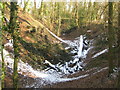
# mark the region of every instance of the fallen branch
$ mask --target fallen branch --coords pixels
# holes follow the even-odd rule
[[[50,34],[60,41],[64,43],[69,44],[67,42],[59,37],[53,33],[47,28],[45,28]]]

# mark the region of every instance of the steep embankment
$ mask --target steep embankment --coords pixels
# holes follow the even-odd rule
[[[19,44],[20,52],[19,50],[20,55],[20,59],[31,64],[34,68],[42,68],[43,66],[42,62],[45,60],[50,60],[55,61],[52,63],[56,63],[55,60],[69,60],[71,58],[67,51],[63,49],[63,48],[59,43],[64,41],[51,32],[53,30],[50,30],[44,25],[40,22],[34,19],[30,14],[25,12],[25,14],[19,7],[18,13],[19,29]],[[8,13],[8,14],[5,14],[5,16],[8,22],[6,23],[9,23],[9,13],[9,9],[8,9],[4,12]],[[11,39],[11,38],[8,32],[8,35],[5,35],[5,38],[7,42]],[[11,47],[5,46],[6,50],[13,52]],[[10,38],[7,37],[9,36]],[[56,56],[57,54],[57,58]]]

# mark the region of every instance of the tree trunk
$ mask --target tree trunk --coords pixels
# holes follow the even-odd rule
[[[60,3],[58,3],[58,27],[57,36],[60,36],[61,22],[61,20],[60,11],[61,13],[60,8]]]
[[[118,83],[117,87],[120,88],[120,2],[118,2],[118,31],[117,35],[118,41],[117,40],[118,47],[118,51],[117,55],[118,59]]]
[[[36,0],[34,0],[34,6],[32,10],[32,14],[35,18],[37,14],[36,10],[37,12],[36,7]]]
[[[4,63],[3,50],[4,46],[3,43],[3,31],[2,33],[3,29],[4,28],[0,28],[0,48],[1,54],[2,64],[2,68],[1,73],[2,71],[1,80],[1,88],[4,88],[4,84],[5,74],[5,68]],[[1,24],[0,22],[0,27],[4,27],[2,23],[3,22],[4,12],[4,3],[0,5],[3,7],[0,7],[1,11],[0,12],[0,18],[1,16],[0,20]]]
[[[42,19],[43,13],[44,3],[43,5],[43,0],[41,0],[41,4],[39,10],[40,19]]]
[[[34,0],[34,9],[36,12],[36,0]]]
[[[26,12],[27,7],[29,2],[29,0],[28,1],[24,1],[24,5],[23,12]]]
[[[79,29],[79,14],[78,9],[79,11],[78,2],[75,2],[76,11],[75,12],[75,19],[76,17],[75,21],[76,19],[76,24]]]
[[[17,9],[18,11],[17,6],[17,2],[10,2],[11,5],[10,10],[10,19],[9,30],[11,31],[11,35],[13,39],[13,43],[14,53],[14,60],[13,73],[13,87],[17,89],[18,85],[18,74],[17,70],[18,64],[18,54],[19,56],[18,51],[18,46],[17,39],[18,35],[17,31],[18,33],[17,29],[18,25],[17,27],[17,21],[16,23],[17,17]]]
[[[1,51],[2,63],[2,76],[1,80],[2,78],[1,82],[2,88],[4,88],[4,84],[5,74],[5,67],[4,63],[3,50],[4,46],[2,42]]]
[[[109,76],[112,72],[113,74],[113,52],[112,54],[113,50],[113,46],[112,48],[114,38],[113,25],[113,2],[109,2],[109,4],[108,11],[109,9],[108,14],[108,34],[109,48],[109,53],[108,57],[109,63]]]

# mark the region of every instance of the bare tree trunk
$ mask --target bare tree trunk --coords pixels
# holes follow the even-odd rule
[[[24,1],[24,5],[23,12],[25,12],[29,2],[29,0],[28,1]]]
[[[4,88],[4,84],[5,74],[5,68],[4,63],[3,50],[4,47],[3,42],[3,31],[2,33],[3,29],[4,28],[0,28],[0,42],[1,56],[2,62],[2,66],[1,70],[2,68],[1,73],[2,71],[1,75],[2,73],[1,78],[1,88]],[[0,15],[1,13],[0,17],[1,16],[0,20],[1,24],[0,22],[0,27],[3,27],[3,23],[2,25],[4,14],[4,4],[5,6],[4,2],[2,5],[1,3],[2,7],[0,7],[1,10]]]
[[[34,6],[32,10],[32,14],[35,18],[37,14],[36,9],[36,0],[34,0]]]
[[[60,33],[61,25],[61,20],[60,11],[61,13],[60,8],[60,3],[58,3],[58,27],[57,36],[60,36],[61,31]]]
[[[78,3],[78,2],[75,3],[76,11],[75,11],[76,23],[76,24],[79,29],[79,15],[78,8],[79,10]]]
[[[113,52],[112,54],[113,50],[113,46],[112,48],[114,38],[113,25],[113,2],[109,2],[109,6],[108,11],[109,9],[108,13],[109,17],[108,15],[108,34],[109,48],[109,53],[108,57],[109,63],[109,76],[112,72],[113,74],[113,67],[114,69],[113,64]]]
[[[41,4],[39,10],[40,19],[43,15],[43,9],[44,7],[43,0],[41,0]]]
[[[34,0],[34,10],[36,10],[36,0]]]
[[[2,41],[1,53],[2,61],[2,83],[1,81],[2,88],[4,88],[4,84],[5,74],[5,67],[3,54],[3,50],[4,46]]]
[[[120,2],[118,2],[118,31],[117,35],[118,41],[117,40],[118,47],[118,51],[117,55],[118,59],[118,83],[117,87],[120,88]]]
[[[17,42],[18,32],[17,34],[18,31],[17,26],[18,28],[17,24],[16,19],[17,21],[17,10],[18,10],[17,6],[17,2],[10,2],[11,5],[10,10],[10,19],[9,30],[11,31],[11,35],[13,39],[13,43],[14,53],[14,60],[13,73],[13,86],[16,90],[18,87],[18,73],[17,69],[18,65],[18,55],[19,57],[18,48],[18,40]]]

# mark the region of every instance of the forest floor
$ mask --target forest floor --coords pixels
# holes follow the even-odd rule
[[[116,78],[116,73],[112,73],[114,74],[110,77],[108,77],[108,61],[104,58],[102,57],[107,55],[105,54],[100,56],[95,58],[96,59],[90,58],[92,57],[92,53],[88,53],[88,58],[86,60],[87,65],[84,67],[84,71],[80,71],[75,73],[76,74],[72,74],[64,77],[71,78],[81,76],[87,74],[89,74],[89,76],[79,79],[70,81],[57,83],[48,85],[47,86],[43,86],[43,88],[115,88],[116,86],[117,76]],[[26,80],[31,80],[29,81],[34,82],[34,80],[33,76],[30,76],[26,77],[22,75],[19,75],[20,81],[19,83],[21,84],[22,83],[26,83],[25,79]],[[6,87],[11,87],[12,85],[12,75],[9,73],[8,72],[6,79],[5,78],[6,83]],[[73,36],[73,39],[75,35],[78,36],[80,35],[76,35],[76,31],[74,32],[73,32],[67,35],[62,37],[64,40],[66,36],[69,40],[71,39],[72,41],[72,37],[70,36]],[[93,34],[92,33],[92,38],[95,38],[96,34],[97,34],[99,33]],[[89,52],[93,52],[92,50]],[[96,32],[95,29],[94,32]]]

